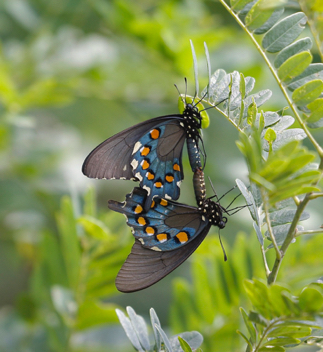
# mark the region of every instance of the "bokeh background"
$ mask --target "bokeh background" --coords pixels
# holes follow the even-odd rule
[[[99,143],[123,129],[149,118],[178,112],[176,84],[181,92],[185,91],[184,77],[188,78],[188,94],[194,95],[193,65],[189,39],[193,41],[198,58],[200,87],[207,85],[207,71],[203,43],[207,43],[211,56],[212,71],[221,68],[229,72],[236,70],[256,78],[256,91],[269,88],[273,91],[273,96],[263,109],[280,110],[285,104],[269,72],[248,39],[220,4],[214,1],[170,0],[159,2],[147,0],[68,0],[1,0],[0,5],[0,171],[0,351],[52,351],[46,344],[46,334],[40,329],[42,343],[30,349],[31,335],[34,307],[43,305],[42,301],[30,300],[29,292],[34,271],[40,257],[48,255],[41,251],[42,239],[47,235],[58,238],[57,217],[62,196],[71,196],[76,214],[82,214],[83,195],[93,186],[97,196],[97,206],[101,214],[108,213],[107,199],[123,200],[135,184],[129,181],[89,180],[82,174],[81,167],[86,155]],[[231,124],[216,112],[210,111],[211,126],[203,133],[208,158],[205,172],[211,179],[219,196],[230,189],[237,177],[248,183],[245,163],[235,144],[239,134]],[[154,307],[166,329],[168,324],[172,279],[177,276],[189,277],[189,264],[185,264],[163,281],[144,291],[132,294],[119,294],[115,291],[109,295],[108,301],[124,307],[131,304],[139,314],[147,316],[150,307]],[[101,349],[81,349],[80,345],[87,340],[104,340],[107,345],[102,351],[122,350],[121,346],[129,346],[120,325],[113,324],[104,330],[95,329],[88,335],[81,336],[70,349],[74,351],[96,351]],[[252,235],[252,222],[246,209],[231,217],[222,235],[228,248],[233,243],[239,230]],[[184,155],[185,179],[182,185],[180,202],[194,205],[194,197],[186,151]],[[21,316],[21,308],[30,319],[27,331]],[[238,193],[233,191],[223,201],[224,206]],[[130,231],[124,226],[121,233],[130,240]],[[319,214],[313,210],[313,222],[319,224]],[[123,217],[116,215],[113,221],[123,222]],[[24,342],[15,344],[20,336]],[[51,325],[49,316],[44,319]],[[208,184],[208,194],[213,194]]]

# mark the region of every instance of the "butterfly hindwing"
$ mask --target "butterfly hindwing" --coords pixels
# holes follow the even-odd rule
[[[150,208],[146,213],[144,210],[144,205],[147,192],[140,188],[134,188],[133,192],[127,195],[124,203],[120,203],[113,201],[109,201],[109,208],[124,214],[127,218],[127,224],[132,230],[134,237],[140,241],[142,246],[157,251],[171,251],[182,246],[186,245],[201,233],[209,225],[208,220],[199,212],[197,208],[173,202],[159,197],[155,197]]]
[[[155,251],[142,247],[141,243],[136,239],[131,251],[119,272],[116,279],[116,286],[119,291],[128,293],[138,291],[146,288],[154,284],[159,281],[170,273],[185,261],[198,247],[204,239],[208,232],[210,226],[209,224],[195,239],[184,246],[172,251],[164,252]]]

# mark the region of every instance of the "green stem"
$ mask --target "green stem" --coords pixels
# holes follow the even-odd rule
[[[297,234],[296,231],[296,227],[300,219],[301,215],[305,209],[310,199],[310,194],[307,194],[300,204],[297,208],[296,213],[294,217],[286,237],[282,245],[280,250],[281,252],[281,256],[280,258],[276,257],[275,264],[274,262],[273,268],[267,280],[268,284],[275,282],[283,258],[289,246]]]
[[[305,235],[321,234],[323,233],[323,228],[321,229],[314,230],[298,231],[295,236],[296,237],[297,237]]]
[[[226,9],[235,19],[240,26],[246,33],[252,41],[258,51],[268,66],[277,83],[285,97],[286,100],[294,114],[298,122],[315,148],[320,156],[323,159],[323,150],[314,138],[303,121],[298,113],[297,109],[288,94],[286,88],[282,84],[274,68],[268,58],[266,54],[257,41],[253,35],[247,28],[238,16],[229,6],[224,0],[219,0],[220,2]]]

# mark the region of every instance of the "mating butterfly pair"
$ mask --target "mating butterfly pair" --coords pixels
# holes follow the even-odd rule
[[[228,211],[218,203],[205,196],[205,186],[203,169],[200,158],[200,154],[205,155],[200,130],[204,122],[203,117],[197,106],[199,102],[192,101],[188,103],[185,96],[183,113],[158,117],[141,123],[127,129],[113,136],[102,143],[91,152],[84,162],[82,170],[85,175],[92,178],[119,179],[130,179],[140,182],[140,188],[134,188],[133,192],[127,195],[124,203],[109,201],[109,208],[127,216],[127,224],[131,227],[135,240],[131,252],[116,278],[116,285],[119,291],[130,292],[141,290],[157,282],[176,268],[192,254],[204,239],[212,225],[224,228],[227,219],[221,214]],[[198,208],[174,202],[179,198],[180,190],[180,184],[183,179],[182,156],[183,144],[186,139],[191,168],[194,173],[193,182]]]

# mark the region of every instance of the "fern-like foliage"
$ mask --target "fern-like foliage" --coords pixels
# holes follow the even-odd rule
[[[52,350],[59,351],[65,350],[70,344],[69,337],[76,333],[81,334],[88,329],[104,324],[117,323],[117,318],[114,310],[119,306],[113,303],[103,303],[99,298],[108,297],[117,293],[114,283],[115,277],[120,266],[129,251],[129,243],[118,236],[118,240],[112,233],[113,229],[120,224],[115,221],[114,213],[101,216],[96,213],[94,192],[91,188],[84,197],[84,213],[79,217],[75,215],[75,208],[70,197],[63,197],[61,207],[57,215],[58,238],[51,233],[45,234],[41,248],[43,255],[40,259],[32,277],[32,299],[36,302],[41,300],[44,304],[40,309],[44,311],[44,316],[50,314],[56,317],[57,324],[45,324],[50,340]]]
[[[293,296],[287,287],[278,284],[274,284],[268,287],[265,283],[259,280],[247,281],[245,283],[245,287],[248,297],[252,304],[253,308],[247,315],[244,309],[240,309],[243,319],[250,337],[248,339],[245,334],[240,331],[238,332],[244,339],[248,346],[247,350],[252,352],[265,351],[272,351],[283,352],[289,347],[294,347],[304,342],[312,343],[313,338],[321,339],[320,332],[322,328],[322,319],[323,291],[319,284],[311,285],[304,288],[298,297]]]

